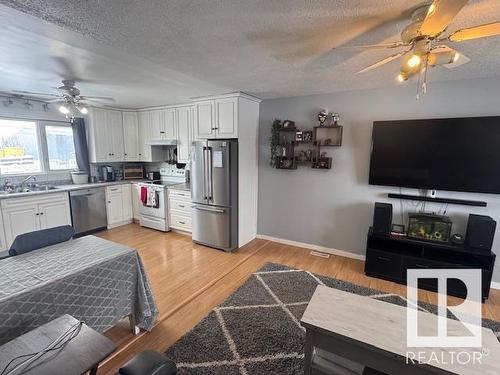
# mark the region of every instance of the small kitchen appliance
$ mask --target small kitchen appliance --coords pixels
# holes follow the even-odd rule
[[[150,181],[157,181],[161,180],[161,175],[159,171],[153,171],[151,172],[147,172],[146,175],[146,179]]]
[[[99,168],[99,172],[100,180],[106,182],[115,181],[115,174],[113,168],[114,167],[107,165],[109,166],[100,166]]]

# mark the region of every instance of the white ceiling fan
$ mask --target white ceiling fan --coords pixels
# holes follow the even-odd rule
[[[86,96],[80,95],[80,90],[75,85],[75,80],[62,80],[62,86],[56,88],[59,92],[59,94],[45,93],[41,93],[26,91],[12,90],[13,94],[42,100],[47,103],[59,103],[59,111],[64,114],[69,118],[73,118],[78,112],[82,114],[87,114],[88,110],[87,105],[92,102],[100,104],[103,102],[116,102],[113,98],[109,97],[91,96]]]
[[[426,90],[426,74],[429,66],[441,66],[452,68],[466,63],[471,60],[454,49],[443,44],[444,41],[459,42],[500,35],[500,22],[476,26],[456,31],[446,36],[443,35],[455,17],[469,0],[435,0],[431,3],[422,5],[414,10],[411,17],[411,23],[401,33],[401,41],[382,44],[339,47],[336,48],[386,49],[395,49],[404,48],[403,50],[385,58],[361,70],[355,74],[365,73],[382,66],[394,60],[401,58],[400,71],[397,77],[400,82],[406,81],[413,76],[418,76],[418,86],[417,99],[421,86],[424,94]]]

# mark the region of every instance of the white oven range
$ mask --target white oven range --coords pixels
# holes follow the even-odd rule
[[[167,190],[168,186],[176,185],[184,183],[184,178],[170,177],[168,179],[164,179],[157,181],[151,181],[138,183],[139,187],[138,191],[139,197],[139,221],[140,225],[146,227],[166,232],[170,230],[168,219],[168,207]],[[158,200],[157,204],[153,206],[148,206],[141,201],[141,193],[143,186],[151,191],[156,191]]]

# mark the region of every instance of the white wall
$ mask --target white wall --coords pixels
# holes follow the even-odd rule
[[[387,199],[387,192],[399,192],[397,188],[368,185],[372,122],[379,120],[500,115],[500,78],[433,83],[431,75],[427,95],[416,102],[415,97],[416,84],[410,82],[402,86],[374,90],[343,92],[334,94],[266,100],[261,103],[260,112],[258,233],[264,235],[362,254],[365,252],[366,234],[372,220],[374,201],[392,202],[394,209],[394,222],[400,222],[400,201]],[[271,124],[274,118],[294,120],[299,128],[306,129],[316,125],[316,114],[323,108],[340,113],[344,134],[342,147],[333,151],[333,170],[313,170],[304,166],[295,171],[277,170],[269,166],[270,147],[269,142]],[[439,192],[439,196],[487,201],[488,207],[449,206],[448,213],[454,222],[453,232],[464,233],[468,214],[473,213],[489,215],[500,222],[500,195],[447,192]],[[500,246],[500,223],[498,224],[494,249],[497,253]],[[404,212],[415,211],[412,202],[404,202]],[[427,204],[426,211],[437,211],[441,209],[441,205]],[[493,280],[500,282],[500,267],[496,267]],[[492,172],[492,178],[499,178],[500,169]],[[418,193],[411,189],[403,189],[404,193]],[[475,142],[472,133],[469,141]]]

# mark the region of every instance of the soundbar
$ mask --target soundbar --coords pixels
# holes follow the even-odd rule
[[[429,197],[425,196],[411,195],[402,194],[388,193],[388,197],[390,198],[408,200],[421,201],[439,203],[443,203],[461,205],[481,207],[486,207],[487,203],[483,201],[464,200],[460,199]]]

